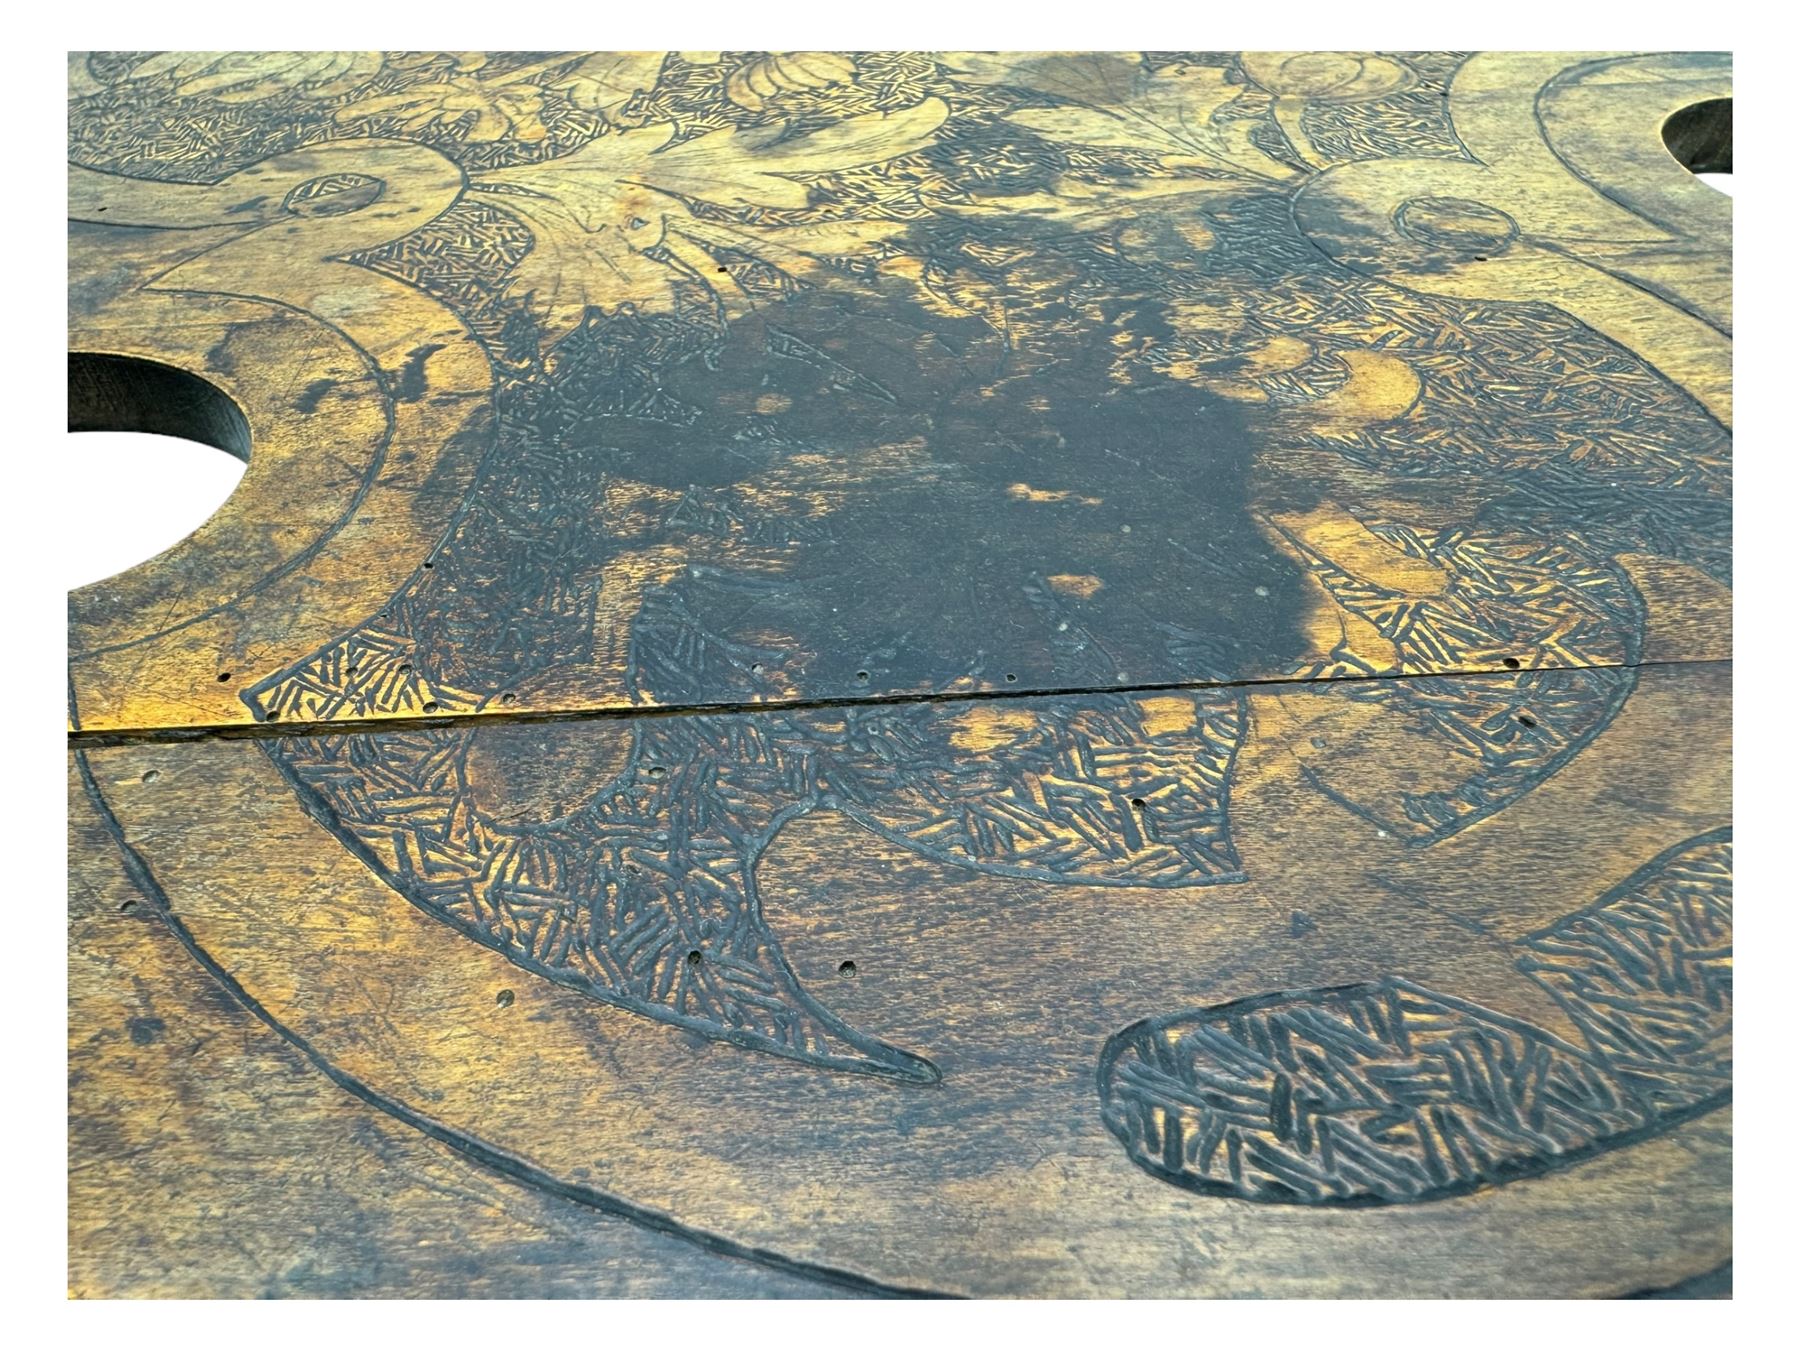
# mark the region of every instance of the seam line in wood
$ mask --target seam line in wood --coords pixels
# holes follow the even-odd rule
[[[68,731],[69,748],[76,750],[138,744],[166,744],[205,740],[274,739],[441,728],[464,723],[491,726],[758,714],[778,714],[839,708],[1043,700],[1059,698],[1162,693],[1225,689],[1267,689],[1451,679],[1496,679],[1533,672],[1525,670],[1463,670],[1292,678],[1280,677],[1234,680],[1152,682],[1014,690],[943,691],[934,693],[850,696],[790,701],[503,712],[476,711],[403,717],[368,718],[352,721],[300,721],[276,723],[232,724]],[[1635,670],[1732,665],[1733,657],[1601,663],[1533,668],[1540,671]]]

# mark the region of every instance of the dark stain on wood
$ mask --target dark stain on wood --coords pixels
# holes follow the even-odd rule
[[[1730,205],[1687,172],[1730,167],[1730,62],[1707,54],[411,54],[77,53],[70,63],[70,427],[184,434],[249,459],[244,485],[206,527],[153,562],[70,596],[70,1286],[79,1295],[1729,1295],[1730,1283]]]

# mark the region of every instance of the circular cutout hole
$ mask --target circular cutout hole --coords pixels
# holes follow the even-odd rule
[[[646,772],[649,777],[653,779],[660,779],[665,775],[666,771],[662,765],[652,765],[647,767]]]
[[[141,777],[141,782],[146,785],[155,783],[160,777],[160,771],[152,769],[143,773]]]
[[[860,670],[856,672],[856,680],[861,683],[867,683],[870,678],[869,672]]]
[[[511,692],[503,692],[500,697],[500,701],[503,705],[510,706],[517,702],[517,695]]]
[[[1507,669],[1516,670],[1521,668],[1521,662],[1519,658],[1508,656],[1503,659],[1503,664]]]
[[[854,960],[846,960],[841,962],[838,968],[838,973],[844,977],[854,977],[858,971]]]
[[[1537,727],[1538,723],[1534,718],[1526,714],[1521,714],[1517,716],[1517,721],[1523,726],[1528,729],[1533,729]]]
[[[228,671],[221,671],[217,677],[219,683],[229,683],[232,678],[232,672]]]
[[[696,968],[702,963],[702,953],[698,950],[690,950],[687,954],[686,959],[687,965],[691,968]]]
[[[46,533],[67,590],[88,586],[136,566],[178,544],[216,514],[242,478],[251,453],[249,427],[243,413],[227,394],[201,378],[159,363],[112,355],[71,352],[68,356],[68,446],[71,477],[78,476],[81,528]]]
[[[1137,811],[1141,813],[1147,810],[1147,805],[1144,799],[1140,797],[1134,797],[1130,799],[1131,806]]]
[[[119,905],[119,913],[128,913],[135,909],[138,902],[134,899],[127,899]]]
[[[1700,176],[1732,174],[1732,99],[1724,98],[1703,101],[1680,109],[1664,121],[1661,131],[1663,142],[1675,159],[1691,172]]]
[[[423,704],[423,711],[428,714],[439,712],[439,704],[434,701],[428,701]]]
[[[498,1007],[505,1008],[513,1006],[516,998],[514,991],[510,989],[502,989],[495,995],[495,1002]]]
[[[1004,677],[1006,683],[1013,683],[1017,682],[1017,675],[1014,673],[1007,673]]]

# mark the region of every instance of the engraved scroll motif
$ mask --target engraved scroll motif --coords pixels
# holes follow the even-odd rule
[[[1101,1056],[1100,1093],[1105,1123],[1135,1164],[1163,1179],[1192,1190],[1267,1202],[1358,1205],[1422,1202],[1538,1174],[1651,1136],[1731,1100],[1731,833],[1721,829],[1672,848],[1586,908],[1518,941],[1517,969],[1551,993],[1578,1030],[1582,1043],[1398,977],[1345,987],[1267,995],[1139,1023],[1114,1035]]]
[[[1146,663],[1182,682],[1228,684],[1250,672],[1340,681],[1458,766],[1458,786],[1405,794],[1312,763],[1306,782],[1347,809],[1346,829],[1381,828],[1424,848],[1528,793],[1593,741],[1630,697],[1647,620],[1618,555],[1653,553],[1729,581],[1730,440],[1713,387],[1660,369],[1595,328],[1587,290],[1557,309],[1541,284],[1556,241],[1522,235],[1517,164],[1470,158],[1491,63],[1443,54],[951,54],[99,53],[77,64],[71,159],[118,178],[213,184],[318,143],[420,142],[456,165],[467,186],[414,231],[333,260],[454,313],[493,367],[494,441],[443,538],[381,608],[244,691],[258,719],[305,723],[529,708],[533,694],[623,673],[619,698],[660,706],[855,698],[872,673],[905,694],[1002,693],[1027,658],[1038,688],[1128,689]],[[1249,720],[1240,691],[1094,695],[1083,710],[1015,697],[988,719],[936,702],[647,720],[553,812],[499,820],[470,783],[486,730],[470,727],[276,738],[264,745],[329,829],[418,906],[545,978],[697,1032],[835,1067],[930,1078],[928,1063],[846,1027],[801,989],[759,913],[756,862],[786,821],[827,809],[946,864],[1088,886],[1194,887],[1243,879],[1229,814],[1231,774]],[[1292,522],[1339,496],[1342,513],[1432,585],[1398,587]],[[348,177],[313,182],[287,213],[356,221],[373,189]],[[1435,187],[1370,225],[1387,182],[1367,166],[1401,158]],[[1491,1042],[1575,1072],[1584,1052],[1496,1029]],[[931,520],[871,559],[863,511]],[[1674,266],[1682,240],[1663,228],[1629,265]],[[1347,640],[1319,642],[1301,616],[1317,593]],[[1626,263],[1598,253],[1579,264],[1614,296]],[[919,588],[905,613],[867,602],[898,577]],[[1335,997],[1352,1021],[1414,996]],[[810,469],[826,456],[846,481],[822,491]],[[1423,505],[1419,485],[1444,488],[1455,508]]]

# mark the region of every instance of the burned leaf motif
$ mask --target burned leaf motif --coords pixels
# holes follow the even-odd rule
[[[1112,1036],[1101,1055],[1099,1082],[1105,1124],[1137,1167],[1186,1190],[1266,1203],[1367,1206],[1439,1200],[1521,1180],[1652,1137],[1730,1101],[1732,1065],[1732,842],[1729,828],[1695,837],[1663,853],[1597,901],[1514,943],[1515,966],[1559,1003],[1581,1040],[1571,1043],[1545,1027],[1399,978],[1265,995],[1142,1021]]]
[[[731,102],[748,111],[760,112],[773,100],[788,92],[822,88],[851,81],[855,67],[851,57],[831,52],[788,52],[767,54],[738,67],[726,80],[726,93]]]
[[[1357,102],[1380,98],[1412,87],[1417,78],[1408,67],[1390,57],[1369,53],[1323,52],[1263,52],[1243,54],[1239,61],[1248,76],[1271,94],[1328,102]]]
[[[338,111],[335,118],[343,124],[377,118],[397,118],[401,129],[412,134],[426,134],[434,128],[449,130],[468,119],[468,140],[489,143],[510,136],[522,142],[542,141],[549,135],[541,119],[542,90],[523,84],[488,84],[474,78],[453,78],[365,98]]]
[[[546,87],[561,92],[578,108],[606,116],[617,111],[637,94],[655,88],[666,54],[659,52],[590,53],[574,68],[546,81]]]
[[[529,299],[551,343],[575,328],[590,307],[614,309],[629,302],[645,313],[673,311],[677,285],[684,277],[712,291],[726,319],[748,308],[748,298],[717,261],[715,250],[747,254],[790,276],[802,276],[827,258],[863,252],[903,227],[887,219],[776,226],[702,218],[689,207],[692,201],[750,214],[759,210],[804,208],[810,196],[801,177],[894,159],[928,145],[948,114],[941,100],[931,99],[894,113],[861,115],[801,136],[784,136],[784,128],[723,128],[677,143],[670,124],[600,136],[572,155],[543,163],[492,170],[477,176],[476,186],[492,205],[521,219],[534,232],[534,248],[511,277],[510,290]]]
[[[1004,87],[1058,100],[1058,106],[1017,108],[1003,119],[1053,142],[1090,149],[1153,155],[1167,174],[1091,181],[1077,173],[1062,172],[1045,190],[941,204],[950,214],[1036,218],[1053,221],[1088,235],[1138,228],[1151,212],[1169,224],[1144,260],[1181,268],[1212,245],[1211,232],[1199,215],[1203,206],[1222,197],[1290,182],[1296,170],[1265,153],[1250,137],[1259,119],[1222,115],[1244,91],[1223,68],[1182,64],[1151,71],[1138,53],[1062,55],[1032,59],[977,52],[939,53],[944,72],[957,82]],[[1134,251],[1126,239],[1118,250],[1128,256]]]
[[[1308,163],[1320,168],[1326,161],[1314,145],[1303,121],[1308,104],[1348,104],[1374,101],[1412,88],[1418,80],[1413,70],[1395,59],[1372,53],[1292,52],[1244,53],[1239,62],[1249,79],[1274,96],[1272,115],[1294,151]]]
[[[493,70],[487,53],[417,53],[391,61],[394,68],[419,71],[448,66],[440,79],[362,98],[337,111],[335,118],[343,124],[395,117],[401,130],[413,134],[465,130],[469,142],[492,142],[507,138],[532,145],[550,136],[543,120],[545,91],[558,92],[577,108],[605,117],[615,112],[637,94],[654,86],[664,59],[664,53],[559,53],[511,70]]]
[[[1017,109],[1005,119],[1053,141],[1076,145],[1128,149],[1156,153],[1167,168],[1207,170],[1257,182],[1286,181],[1295,171],[1262,151],[1249,138],[1255,120],[1220,116],[1243,91],[1222,67],[1182,64],[1149,71],[1135,53],[1066,55],[1010,64],[980,53],[947,53],[951,71],[975,82],[1004,84],[1057,98],[1061,106]]]
[[[944,213],[975,218],[1039,219],[1053,222],[1087,236],[1114,236],[1110,251],[1133,262],[1185,270],[1216,242],[1201,211],[1223,193],[1242,186],[1241,180],[1185,177],[1118,179],[1097,183],[1065,175],[1054,180],[1051,191],[938,203]]]
[[[287,51],[279,52],[168,51],[155,54],[130,69],[123,81],[136,83],[165,78],[174,79],[174,93],[183,98],[202,98],[222,103],[257,102],[293,93],[316,99],[330,99],[352,92],[372,79],[382,68],[383,58],[380,52]]]

